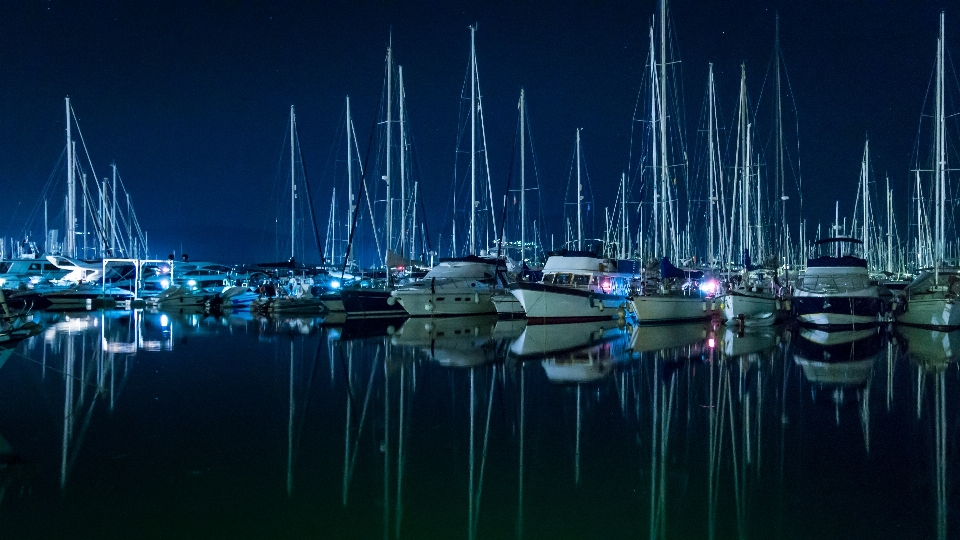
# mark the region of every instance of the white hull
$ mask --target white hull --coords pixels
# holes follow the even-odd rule
[[[951,328],[960,327],[960,305],[951,299],[933,297],[918,295],[908,300],[905,311],[896,315],[896,322],[916,326],[939,328]]]
[[[796,318],[802,323],[824,327],[829,326],[849,326],[877,324],[880,320],[875,316],[856,315],[844,313],[813,313],[809,314],[799,315]]]
[[[634,297],[632,304],[640,324],[702,320],[711,318],[719,315],[718,300],[711,298],[702,298],[690,296],[682,296],[653,295]]]
[[[521,289],[517,288],[511,291],[523,307],[527,318],[534,322],[569,322],[611,319],[617,318],[619,310],[626,308],[627,300],[620,296],[590,297],[558,291]]]
[[[526,316],[523,306],[515,296],[509,292],[493,295],[492,300],[498,316],[509,318]]]
[[[433,293],[428,290],[395,290],[393,295],[410,316],[418,317],[429,316],[454,316],[494,314],[497,312],[492,300],[492,292],[488,290],[468,289],[464,288],[459,290],[446,289]]]
[[[775,322],[779,313],[779,300],[771,295],[726,294],[722,298],[722,308],[724,320],[729,324],[742,322],[746,326],[770,326]]]

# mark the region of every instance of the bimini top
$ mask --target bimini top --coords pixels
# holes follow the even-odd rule
[[[807,264],[808,268],[829,268],[854,267],[867,268],[867,260],[849,255],[845,255],[841,257],[824,256],[808,259]]]

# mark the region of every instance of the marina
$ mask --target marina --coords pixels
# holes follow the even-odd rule
[[[0,94],[0,167],[0,525],[3,538],[739,538],[960,538],[960,244],[957,212],[960,82],[951,55],[960,32],[952,6],[762,4],[730,7],[651,0],[637,3],[381,4],[23,4],[0,21]]]

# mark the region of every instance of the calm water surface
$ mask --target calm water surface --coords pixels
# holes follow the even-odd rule
[[[737,333],[706,324],[633,328],[598,324],[531,326],[483,317],[355,323],[330,328],[310,319],[270,320],[137,312],[45,315],[45,332],[0,355],[0,538],[746,538],[960,538],[960,377],[954,355],[960,353],[960,334],[896,328],[830,334],[780,327]]]

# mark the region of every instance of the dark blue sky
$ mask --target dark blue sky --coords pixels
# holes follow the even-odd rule
[[[582,127],[583,147],[598,206],[613,204],[619,173],[627,167],[630,126],[647,52],[647,30],[656,2],[396,2],[387,0],[330,2],[1,2],[0,17],[0,236],[19,236],[35,208],[30,228],[36,235],[42,228],[42,191],[64,147],[63,98],[69,94],[97,172],[102,178],[114,160],[130,192],[155,256],[183,250],[196,259],[236,262],[273,258],[277,202],[268,199],[277,180],[290,104],[296,105],[301,146],[323,232],[333,180],[329,175],[345,95],[351,95],[357,135],[365,152],[382,84],[384,55],[391,26],[396,63],[404,66],[408,111],[422,172],[421,181],[431,234],[442,230],[453,171],[460,93],[469,52],[468,24],[478,23],[477,47],[491,168],[503,180],[510,161],[520,86],[526,89],[548,216],[561,214],[576,127]],[[892,177],[904,223],[921,109],[934,64],[939,3],[859,2],[786,2],[780,8],[782,48],[797,104],[805,211],[812,222],[833,217],[833,200],[841,199],[841,213],[851,214],[865,135],[870,134],[874,171]],[[776,2],[700,2],[677,0],[671,7],[682,66],[690,153],[706,84],[707,62],[714,62],[721,110],[731,122],[736,104],[740,62],[746,63],[751,95],[756,104],[772,53]],[[50,204],[51,219],[61,215],[66,173],[59,174]],[[960,16],[947,11],[947,46],[960,42]]]

